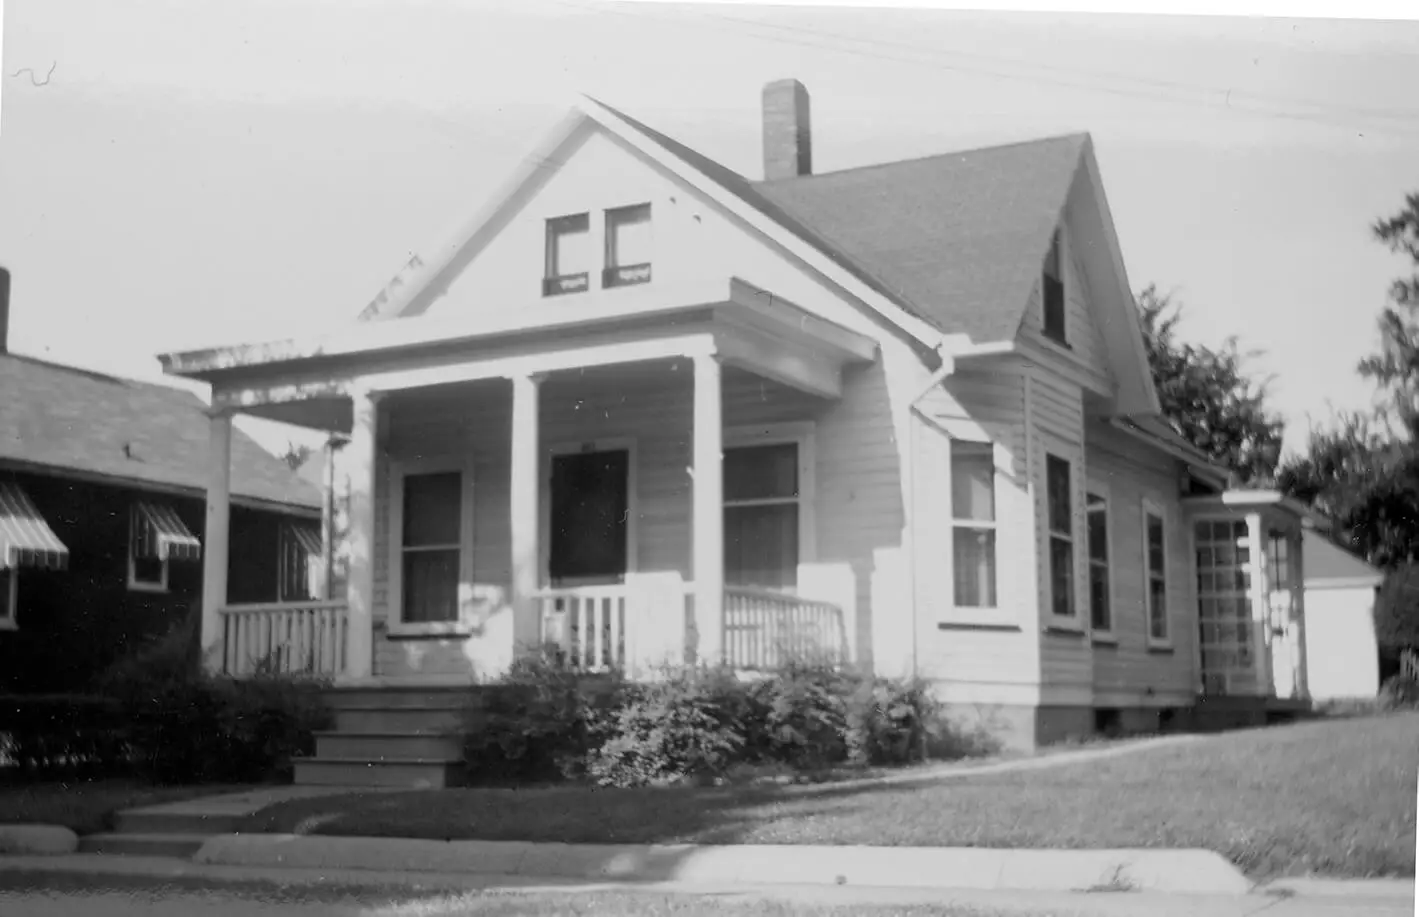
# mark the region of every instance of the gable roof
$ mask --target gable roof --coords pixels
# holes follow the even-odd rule
[[[9,353],[0,353],[0,463],[10,463],[125,480],[136,486],[161,485],[205,493],[210,427],[203,402],[193,393],[163,385],[120,378]],[[239,430],[233,428],[231,482],[232,497],[309,509],[320,505],[320,492],[289,470],[288,466]]]
[[[1313,531],[1304,531],[1302,547],[1303,557],[1303,575],[1307,586],[1344,585],[1379,586],[1384,580],[1383,572],[1356,554],[1321,534]]]

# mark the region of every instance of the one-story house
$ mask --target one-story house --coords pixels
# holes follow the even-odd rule
[[[80,690],[123,653],[181,621],[200,597],[206,523],[205,492],[210,430],[205,404],[191,391],[107,375],[11,352],[8,346],[9,274],[0,269],[0,692],[51,692]],[[232,431],[231,549],[224,555],[233,597],[253,604],[316,599],[321,580],[320,491],[295,475],[287,464],[240,431]]]
[[[952,713],[1022,746],[1118,727],[1152,728],[1203,709],[1304,705],[1308,692],[1301,540],[1308,510],[1275,492],[1243,492],[1163,421],[1092,139],[1086,133],[815,174],[807,89],[790,79],[764,89],[764,178],[751,181],[607,104],[580,99],[493,199],[442,249],[417,256],[355,322],[323,336],[164,354],[166,372],[211,385],[213,442],[223,443],[235,413],[267,417],[349,437],[339,456],[349,483],[348,584],[336,618],[289,607],[312,633],[345,641],[329,673],[366,693],[403,686],[454,687],[499,676],[518,654],[551,644],[582,669],[642,671],[665,661],[702,660],[754,671],[812,651],[887,675],[924,677]],[[219,658],[231,618],[253,616],[219,578],[225,558],[209,551],[203,640]],[[211,453],[209,514],[223,518],[230,453]]]

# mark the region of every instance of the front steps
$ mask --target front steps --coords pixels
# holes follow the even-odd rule
[[[469,711],[477,706],[475,689],[468,685],[446,688],[416,687],[334,688],[325,696],[334,713],[334,729],[316,734],[316,755],[295,761],[296,785],[367,787],[440,788],[460,785],[463,777],[463,739],[469,724]]]
[[[206,840],[215,835],[234,832],[244,816],[178,812],[140,809],[117,813],[113,832],[83,836],[79,840],[79,852],[139,856],[189,858],[194,855]]]

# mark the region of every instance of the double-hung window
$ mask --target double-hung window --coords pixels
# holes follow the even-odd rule
[[[1067,344],[1065,292],[1062,262],[1060,233],[1057,229],[1052,237],[1042,274],[1042,290],[1044,334],[1049,338],[1061,344]]]
[[[1072,472],[1070,462],[1057,456],[1046,454],[1046,481],[1049,575],[1052,614],[1057,618],[1074,618],[1076,609],[1075,589]]]
[[[725,578],[727,584],[785,590],[796,589],[801,546],[800,533],[802,486],[800,471],[800,444],[796,442],[778,442],[726,448],[723,461],[725,564]]]
[[[954,606],[971,608],[995,608],[997,604],[997,558],[995,474],[993,448],[990,444],[956,441],[951,442],[952,547]]]
[[[1148,622],[1148,636],[1151,643],[1166,644],[1170,639],[1170,627],[1167,602],[1166,546],[1166,530],[1165,519],[1161,508],[1151,503],[1145,503],[1144,507],[1146,590],[1146,607]]]
[[[647,203],[606,211],[605,240],[605,266],[603,270],[603,287],[618,287],[650,282],[651,277],[652,246],[651,223],[651,205]]]
[[[459,617],[459,591],[464,543],[463,520],[465,484],[463,471],[451,470],[421,473],[405,473],[402,478],[402,490],[399,562],[401,581],[401,621],[406,624],[436,624],[457,622]]]
[[[1108,497],[1099,493],[1089,492],[1086,496],[1086,506],[1089,571],[1090,624],[1092,632],[1109,635],[1113,630],[1111,601]]]
[[[546,228],[546,259],[543,283],[544,297],[586,291],[589,287],[589,272],[592,261],[592,247],[589,213],[581,213],[548,220]]]

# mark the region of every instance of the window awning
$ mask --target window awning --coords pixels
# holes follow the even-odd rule
[[[0,482],[0,568],[26,566],[54,569],[62,569],[67,565],[68,549],[57,537],[24,491],[17,485]]]
[[[172,560],[198,560],[201,556],[201,542],[186,526],[172,507],[164,503],[141,501],[135,506],[133,549],[136,557],[144,559]]]
[[[323,555],[323,546],[320,531],[314,526],[295,524],[289,524],[287,527],[288,537],[296,543],[303,552],[313,559],[319,560]]]

